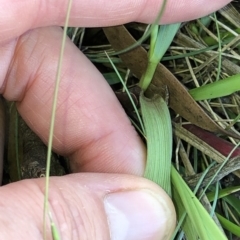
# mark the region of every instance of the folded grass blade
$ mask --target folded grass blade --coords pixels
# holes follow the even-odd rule
[[[147,99],[142,93],[140,96],[140,102],[142,114],[147,140],[147,163],[145,172],[144,176],[149,179],[155,182],[159,185],[171,196],[171,185],[170,178],[171,166],[172,144],[172,133],[171,120],[167,104],[161,96],[157,96],[152,99]]]
[[[182,178],[173,166],[172,167],[171,175],[172,177],[172,183],[174,187],[179,195],[183,205],[189,217],[194,228],[200,239],[209,240],[216,239],[220,240],[227,239],[223,232],[219,229],[209,214],[204,208],[197,198],[194,194],[186,184]],[[176,203],[175,202],[176,206],[178,205],[177,201]]]

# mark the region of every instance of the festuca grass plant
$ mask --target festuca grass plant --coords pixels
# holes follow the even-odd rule
[[[105,68],[114,69],[108,73],[103,73],[112,85],[121,81],[132,102],[140,124],[139,128],[146,140],[147,150],[147,162],[144,177],[156,182],[159,186],[163,188],[172,199],[175,205],[177,211],[178,223],[172,239],[201,239],[208,240],[217,239],[219,240],[227,238],[219,222],[216,222],[212,216],[217,216],[222,225],[229,232],[239,236],[240,228],[227,213],[225,217],[215,211],[218,199],[227,198],[226,202],[231,202],[232,211],[239,220],[239,212],[238,203],[228,195],[234,190],[225,191],[220,188],[220,183],[213,186],[209,186],[207,195],[200,189],[191,190],[181,176],[188,170],[186,166],[173,161],[173,134],[172,120],[168,105],[168,101],[171,97],[168,92],[168,86],[160,86],[164,89],[164,94],[160,94],[163,90],[159,89],[159,94],[157,94],[145,96],[145,92],[150,86],[157,67],[160,61],[168,60],[175,64],[186,59],[186,65],[190,66],[189,58],[196,66],[204,60],[195,56],[201,54],[205,54],[208,50],[212,51],[216,46],[204,46],[201,50],[189,45],[190,50],[186,54],[187,47],[181,48],[175,45],[170,47],[182,23],[158,26],[157,22],[159,21],[166,5],[165,0],[156,22],[149,26],[140,40],[143,41],[150,33],[148,55],[148,62],[146,70],[139,80],[138,85],[142,90],[139,96],[140,108],[135,105],[128,90],[128,86],[122,78],[125,74],[122,66],[122,62],[113,51],[108,53],[106,58],[104,47],[97,53],[87,52],[90,59],[94,62],[102,63]],[[217,40],[217,50],[214,54],[215,58],[211,55],[209,58],[218,59],[218,67],[215,75],[211,76],[211,82],[204,82],[189,90],[190,95],[197,101],[208,101],[215,98],[224,97],[234,93],[240,89],[239,80],[239,75],[235,74],[221,78],[222,60],[224,50],[229,49],[231,41],[233,41],[232,34],[228,41],[228,48],[222,45],[222,34],[220,34],[219,25],[216,15],[213,15],[207,18],[200,19],[199,26],[196,21],[191,27],[195,35],[197,34],[204,39],[204,26],[211,24],[216,26]],[[71,5],[72,0],[69,0],[69,6],[64,29],[61,53],[59,60],[59,67],[57,75],[49,137],[48,154],[46,176],[45,208],[44,215],[45,222],[44,227],[45,239],[46,237],[46,222],[48,216],[51,223],[53,236],[55,240],[61,239],[51,218],[51,214],[48,207],[48,197],[49,181],[50,163],[57,98],[61,72],[62,59],[64,55],[64,47]],[[213,212],[209,213],[201,202],[204,197],[210,202],[214,203]],[[183,151],[181,143],[178,144],[177,136],[174,134],[174,139],[177,140],[175,155],[178,154],[179,148]],[[209,158],[203,165],[204,169],[212,168]],[[197,71],[192,68],[188,71],[192,74],[192,78],[197,79],[195,75]],[[170,50],[176,56],[165,56],[165,53]],[[134,46],[130,46],[125,52],[130,51]],[[238,115],[235,113],[234,117],[238,119]],[[208,42],[215,42],[206,38]],[[84,36],[84,30],[80,33]],[[179,70],[182,74],[185,70]],[[198,164],[196,164],[194,170],[196,170]],[[178,53],[181,49],[182,53]],[[195,157],[193,161],[197,161]],[[201,192],[201,197],[198,193]]]

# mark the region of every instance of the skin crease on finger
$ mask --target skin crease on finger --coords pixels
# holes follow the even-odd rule
[[[163,206],[165,213],[166,228],[160,230],[169,235],[173,230],[176,221],[174,207],[166,193],[155,184],[145,179],[129,175],[111,174],[101,174],[83,173],[81,174],[73,174],[62,177],[52,177],[51,180],[49,202],[54,222],[61,236],[61,239],[92,239],[105,240],[110,239],[108,227],[108,223],[104,209],[103,199],[110,194],[116,192],[128,192],[133,190],[140,189],[147,191],[151,190],[151,194],[160,201]],[[44,179],[36,179],[34,180],[25,180],[21,182],[14,183],[1,189],[0,210],[1,210],[0,223],[1,239],[42,239],[42,208],[45,184]],[[11,208],[5,208],[5,199],[9,199],[9,205]],[[142,208],[141,201],[136,201],[136,206]],[[27,231],[19,231],[19,229],[26,229],[27,223]],[[47,239],[52,239],[48,230],[49,235]],[[22,192],[26,196],[23,198]],[[4,228],[8,230],[4,232]]]
[[[107,0],[96,1],[74,0],[72,10],[70,21],[70,26],[78,26],[91,27],[117,25],[134,21],[149,23],[153,23],[162,5],[162,1],[156,0],[111,1]],[[1,37],[0,42],[4,42],[15,37],[20,35],[26,31],[33,28],[52,25],[63,25],[66,14],[68,0],[35,0],[37,1],[26,0],[22,1],[14,0],[4,1],[6,0],[0,0],[1,6],[5,6],[0,9],[0,30],[5,32],[0,33]],[[215,1],[203,0],[168,0],[166,9],[161,21],[162,24],[185,21],[200,17],[208,14],[222,7],[232,1],[228,0],[219,0]],[[16,21],[16,17],[20,11],[21,13],[21,21]]]

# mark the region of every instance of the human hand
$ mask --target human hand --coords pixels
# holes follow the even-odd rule
[[[74,174],[62,177],[52,177],[50,187],[50,207],[53,214],[53,219],[56,224],[62,239],[111,239],[136,239],[168,239],[175,226],[175,214],[173,206],[167,195],[155,184],[145,179],[133,175],[143,176],[146,153],[143,145],[111,90],[102,76],[90,62],[69,40],[66,46],[58,104],[55,129],[54,144],[55,151],[69,158]],[[1,92],[6,99],[16,101],[19,112],[32,129],[47,143],[54,85],[62,33],[60,28],[47,26],[63,25],[67,7],[67,1],[8,1],[2,0],[0,12],[0,86]],[[44,179],[24,180],[0,188],[1,197],[0,202],[1,210],[0,225],[1,239],[42,239],[42,220],[44,188]],[[87,27],[116,25],[132,21],[147,22],[154,22],[161,5],[161,1],[154,0],[148,1],[79,1],[73,3],[70,25]],[[207,14],[227,4],[229,0],[208,1],[204,0],[187,1],[168,0],[167,7],[161,23],[168,23],[196,18]],[[48,239],[52,238],[48,229]],[[43,27],[34,30],[30,30],[38,27]]]

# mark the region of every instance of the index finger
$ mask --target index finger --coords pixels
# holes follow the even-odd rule
[[[118,1],[100,0],[96,1],[74,0],[71,13],[70,26],[93,27],[106,26],[123,24],[129,22],[135,21],[148,23],[152,23],[155,19],[162,6],[163,0],[126,0]],[[0,43],[20,35],[30,29],[44,26],[59,25],[63,25],[67,8],[68,0],[25,0],[21,1],[17,0],[0,0],[0,37],[1,35]],[[181,0],[177,1],[173,0],[167,0],[167,5],[160,23],[165,23],[180,22],[193,19],[210,13],[222,7],[232,0],[220,0],[216,1],[200,0]]]

